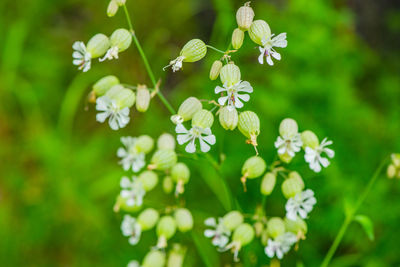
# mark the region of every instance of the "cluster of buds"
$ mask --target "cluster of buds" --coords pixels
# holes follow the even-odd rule
[[[391,155],[391,162],[388,167],[387,170],[387,174],[388,178],[392,178],[396,177],[396,178],[400,179],[400,155],[399,153],[395,153]]]
[[[132,39],[132,34],[127,30],[122,28],[114,31],[109,37],[101,33],[96,34],[90,39],[86,45],[83,41],[78,41],[73,44],[74,53],[72,54],[73,58],[73,64],[78,66],[78,69],[87,72],[91,67],[91,60],[95,58],[100,58],[99,61],[103,61],[107,59],[118,59],[118,53],[123,51],[127,49],[131,45]]]

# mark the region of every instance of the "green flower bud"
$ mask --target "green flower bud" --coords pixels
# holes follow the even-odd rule
[[[238,211],[231,211],[225,215],[222,220],[225,227],[231,231],[232,231],[242,224],[244,220],[243,215]]]
[[[236,15],[236,20],[238,25],[241,30],[245,31],[249,29],[253,21],[253,19],[255,15],[253,9],[249,6],[251,2],[247,2],[246,4],[238,9]]]
[[[144,85],[140,85],[137,87],[136,104],[136,109],[140,112],[146,112],[149,106],[151,98],[150,92],[146,86]]]
[[[288,178],[292,179],[296,179],[303,189],[304,189],[305,185],[303,180],[299,173],[295,171],[293,171],[289,173]]]
[[[117,84],[117,85],[112,86],[105,94],[108,98],[113,99],[122,91],[125,89],[121,84]]]
[[[161,135],[160,136],[157,141],[157,148],[160,149],[169,149],[174,150],[176,145],[174,137],[171,134],[165,133]]]
[[[299,178],[293,177],[295,178],[289,178],[285,180],[282,184],[282,192],[286,199],[287,198],[288,199],[303,191],[304,187],[304,185],[303,181]]]
[[[387,169],[387,174],[388,178],[394,178],[396,175],[396,171],[397,171],[395,166],[392,164],[390,164]]]
[[[284,222],[281,218],[277,217],[274,217],[267,221],[267,227],[268,235],[273,238],[275,238],[284,233],[285,233],[285,226]]]
[[[285,229],[289,232],[291,232],[297,235],[299,234],[304,235],[307,233],[307,225],[304,220],[303,220],[300,218],[298,216],[296,220],[291,220],[286,218],[284,219],[285,225]]]
[[[112,47],[118,47],[118,51],[121,52],[125,50],[130,46],[132,41],[132,37],[131,33],[127,30],[122,28],[115,30],[112,34],[110,38],[110,43]]]
[[[262,42],[263,38],[266,39],[270,38],[271,32],[269,25],[263,20],[256,20],[252,22],[252,23],[249,30],[249,35],[253,42],[254,42],[259,45],[262,45]]]
[[[165,266],[166,261],[166,257],[165,253],[159,250],[150,250],[146,255],[143,260],[141,267],[161,267]]]
[[[166,194],[170,194],[173,191],[174,187],[173,181],[171,177],[170,176],[166,176],[165,178],[164,176],[163,183],[163,189]]]
[[[134,105],[136,97],[135,96],[134,92],[130,91],[132,90],[126,89],[124,88],[114,95],[111,99],[115,100],[117,105],[118,106],[122,109],[126,107],[130,108],[131,107]],[[106,96],[108,93],[107,91]],[[113,89],[115,87],[114,85]],[[110,91],[112,88],[109,90]]]
[[[163,216],[158,222],[156,230],[157,236],[162,236],[166,238],[167,239],[171,238],[175,233],[176,231],[176,221],[170,216]]]
[[[243,246],[249,244],[253,239],[255,234],[254,231],[253,227],[247,223],[243,223],[236,228],[233,234],[232,240],[238,242]]]
[[[178,230],[182,232],[186,232],[192,229],[193,227],[193,219],[192,215],[188,209],[182,208],[180,208],[175,211],[174,215]]]
[[[121,6],[125,5],[126,1],[127,0],[115,0],[118,5]]]
[[[108,5],[107,10],[107,16],[110,17],[114,17],[117,12],[119,7],[116,1],[112,0],[111,0]]]
[[[154,146],[154,139],[147,135],[143,135],[138,137],[136,143],[136,147],[138,150],[138,152],[142,152],[146,154],[150,152],[153,148]]]
[[[110,46],[110,42],[108,37],[105,35],[100,33],[95,35],[88,41],[87,48],[87,50],[91,55],[92,58],[96,58],[101,56],[104,55]]]
[[[255,148],[257,145],[257,137],[260,133],[260,122],[258,117],[254,112],[250,111],[246,111],[239,114],[238,127],[241,133],[248,138],[249,138],[249,143],[253,145]]]
[[[127,199],[124,198],[119,195],[117,196],[116,202],[113,209],[116,213],[117,212],[121,210],[127,212],[136,212],[140,210],[141,208],[141,206],[135,205],[130,206],[126,204]]]
[[[214,117],[212,113],[210,111],[203,109],[198,111],[193,115],[192,122],[192,126],[195,126],[203,128],[203,129],[211,127],[214,121]]]
[[[107,91],[114,86],[119,84],[120,82],[119,80],[116,76],[110,75],[102,78],[95,83],[92,88],[96,96],[101,96],[105,94],[106,94]]]
[[[312,148],[313,149],[317,148],[319,145],[319,141],[317,136],[312,131],[308,130],[305,131],[301,133],[301,137],[303,144],[303,148],[308,147]]]
[[[145,191],[151,191],[157,185],[158,181],[158,177],[156,173],[152,171],[143,171],[139,176],[138,178],[141,182]]]
[[[276,182],[276,174],[272,173],[273,172],[269,172],[264,175],[264,176],[261,183],[261,193],[264,195],[270,195],[272,192],[275,186]]]
[[[189,180],[190,176],[190,171],[186,164],[179,162],[172,167],[171,172],[171,178],[176,182],[182,181],[185,185]]]
[[[174,244],[172,250],[169,251],[168,259],[167,263],[167,267],[182,267],[183,265],[184,260],[186,252],[186,248],[178,244]]]
[[[240,68],[233,63],[228,63],[221,68],[220,74],[220,78],[222,83],[228,85],[226,86],[231,86],[239,82],[241,78]]]
[[[244,33],[241,29],[237,28],[233,31],[232,38],[232,47],[235,49],[240,49],[241,45],[242,46],[244,38]]]
[[[186,43],[185,45],[182,49],[179,55],[183,57],[183,62],[195,62],[200,60],[205,56],[207,52],[207,48],[205,43],[202,40],[198,39],[193,39]]]
[[[260,239],[263,246],[266,246],[268,243],[269,237],[267,228],[266,228],[262,231],[261,236],[261,238]]]
[[[172,150],[168,149],[160,149],[155,152],[152,157],[151,161],[151,165],[148,166],[149,169],[164,170],[166,170],[170,168],[175,165],[177,161],[177,157],[176,153]]]
[[[246,176],[248,178],[256,178],[262,175],[266,169],[266,164],[264,160],[261,157],[257,156],[253,156],[246,160],[242,168],[242,175]]]
[[[222,108],[219,113],[219,120],[222,127],[226,130],[234,130],[236,127],[238,123],[238,113],[236,109],[230,106],[226,106]]]
[[[293,158],[294,157],[290,156],[286,151],[284,154],[278,154],[279,159],[283,162],[287,164],[289,164]]]
[[[220,71],[222,67],[223,64],[222,63],[220,60],[215,60],[217,61],[214,61],[210,70],[209,78],[212,80],[213,80],[217,79],[220,73]]]
[[[290,118],[287,118],[281,121],[279,128],[279,132],[282,137],[288,139],[293,138],[297,133],[298,135],[298,126],[295,120],[294,120]]]
[[[159,218],[159,214],[155,209],[151,208],[147,208],[140,213],[137,219],[138,223],[140,224],[142,231],[144,231],[152,229],[156,224]]]
[[[172,116],[171,119],[175,124],[178,124],[192,119],[193,115],[197,112],[202,109],[202,105],[200,101],[195,97],[189,97],[181,104],[178,110],[178,114]]]

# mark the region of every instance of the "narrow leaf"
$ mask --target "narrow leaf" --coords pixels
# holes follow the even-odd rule
[[[364,215],[357,215],[354,217],[354,221],[357,221],[362,227],[366,233],[369,239],[372,241],[374,240],[374,235],[373,224],[370,218]]]
[[[203,261],[205,266],[210,267],[219,266],[219,261],[218,254],[215,248],[213,247],[212,246],[210,241],[208,240],[202,235],[198,233],[193,231],[191,234],[193,240],[199,254]]]

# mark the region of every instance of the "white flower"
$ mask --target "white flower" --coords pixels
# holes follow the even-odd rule
[[[259,63],[262,64],[264,63],[264,57],[266,57],[266,61],[269,65],[273,65],[272,57],[273,57],[278,60],[282,59],[281,58],[281,55],[272,48],[275,47],[281,47],[283,48],[287,46],[286,33],[282,33],[273,38],[274,34],[272,34],[267,40],[264,36],[261,42],[262,42],[262,46],[259,47],[260,55],[258,59]]]
[[[131,260],[128,264],[127,267],[140,267],[140,266],[139,262],[135,260]]]
[[[195,140],[199,138],[200,147],[201,152],[207,152],[211,149],[209,145],[214,145],[216,141],[215,137],[212,133],[210,128],[202,128],[197,126],[193,126],[190,130],[187,130],[182,124],[178,124],[175,129],[176,133],[178,133],[177,138],[178,143],[181,145],[185,143],[189,142],[185,148],[186,152],[190,153],[194,153],[196,151],[196,147]]]
[[[164,70],[169,67],[172,66],[173,73],[174,72],[179,71],[182,67],[182,63],[184,59],[184,56],[180,56],[178,57],[174,60],[170,61],[169,65],[166,66],[162,69]]]
[[[82,72],[87,72],[91,67],[91,55],[88,51],[87,53],[86,47],[84,43],[80,41],[76,41],[78,42],[74,42],[73,46],[74,51],[72,55],[73,57],[73,64],[79,66],[78,69],[84,71]]]
[[[246,102],[249,101],[250,97],[248,94],[238,94],[241,92],[252,93],[253,89],[249,82],[245,81],[239,81],[239,82],[231,86],[227,86],[226,82],[223,86],[223,87],[218,86],[214,89],[216,94],[226,91],[227,95],[223,96],[218,99],[218,103],[223,106],[224,105],[225,105],[227,101],[229,103],[226,105],[237,108],[242,108],[244,104],[241,101],[241,100]]]
[[[126,107],[122,109],[117,105],[115,100],[112,100],[106,96],[101,96],[96,101],[96,110],[101,111],[96,116],[96,120],[100,122],[104,122],[109,116],[109,124],[112,130],[117,130],[126,126],[130,120],[129,115],[129,109],[130,108]]]
[[[109,48],[104,56],[104,57],[99,59],[100,62],[105,61],[107,59],[111,60],[114,59],[118,59],[118,54],[119,50],[118,46],[111,46],[113,47]]]
[[[214,228],[215,229],[207,229],[204,231],[204,235],[209,238],[212,238],[212,244],[217,247],[221,249],[225,248],[229,241],[229,238],[231,234],[231,231],[224,226],[222,218],[218,218],[218,224],[215,218],[210,217],[205,220],[204,224],[207,226]]]
[[[276,255],[278,259],[282,259],[284,255],[288,252],[293,244],[297,242],[297,237],[293,233],[287,232],[277,237],[273,240],[268,238],[268,242],[266,247],[265,248],[265,252],[268,257],[272,258]]]
[[[145,165],[145,155],[143,152],[139,152],[136,146],[137,138],[131,137],[121,137],[121,141],[124,146],[124,147],[119,148],[116,155],[122,159],[118,162],[124,167],[122,168],[126,171],[131,168],[133,172],[137,172],[141,170]]]
[[[143,198],[146,192],[145,191],[141,182],[134,176],[130,180],[127,176],[123,176],[120,182],[120,185],[122,189],[120,193],[120,196],[126,200],[126,205],[129,206],[141,206],[143,202]]]
[[[138,243],[140,239],[141,235],[141,227],[134,217],[132,217],[129,215],[125,215],[121,225],[121,230],[123,235],[125,236],[129,236],[129,244],[134,245]]]
[[[308,189],[304,191],[297,194],[293,197],[288,199],[288,200],[285,207],[286,209],[286,217],[291,220],[296,220],[298,215],[303,219],[307,218],[308,213],[312,211],[313,207],[316,203],[316,198],[314,197],[314,193],[312,190]]]
[[[278,137],[274,144],[277,149],[278,149],[278,154],[284,155],[283,154],[287,153],[289,156],[294,157],[296,152],[300,152],[302,145],[301,135],[298,133],[292,136],[282,136],[284,137],[278,136]]]
[[[320,145],[314,149],[310,147],[306,147],[305,150],[305,160],[308,164],[309,162],[310,169],[311,169],[315,172],[320,172],[321,170],[321,164],[324,168],[325,167],[329,166],[330,162],[329,162],[328,158],[322,157],[321,156],[321,155],[324,151],[328,157],[333,158],[335,154],[333,150],[326,147],[327,146],[332,144],[333,142],[332,141],[328,141],[327,138],[324,138]]]

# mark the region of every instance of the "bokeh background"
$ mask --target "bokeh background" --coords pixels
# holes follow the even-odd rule
[[[97,32],[110,34],[115,28],[127,26],[122,11],[110,20],[105,13],[108,1],[71,0],[61,1],[39,0],[1,0],[0,5],[0,266],[125,266],[130,259],[140,259],[155,241],[155,233],[146,234],[139,246],[131,247],[119,231],[122,214],[115,214],[112,209],[123,173],[116,156],[120,136],[146,134],[156,137],[163,132],[173,132],[167,111],[157,99],[152,102],[150,110],[145,114],[134,113],[130,125],[115,133],[107,125],[96,123],[94,106],[87,104],[86,97],[93,82],[106,75],[115,74],[125,83],[150,83],[138,53],[134,46],[122,54],[119,60],[93,64],[93,68],[87,73],[79,73],[71,63],[72,44],[76,40],[86,41]],[[257,64],[258,51],[247,36],[242,50],[232,58],[241,68],[243,78],[251,82],[255,90],[246,108],[258,112],[262,125],[259,147],[262,156],[270,163],[276,154],[273,143],[277,135],[279,122],[287,116],[297,120],[301,130],[312,129],[322,138],[327,136],[334,141],[335,158],[330,166],[319,175],[310,171],[299,155],[290,166],[302,173],[308,187],[315,191],[318,202],[308,221],[309,233],[296,252],[292,250],[282,262],[282,266],[317,266],[327,251],[344,217],[343,202],[357,198],[380,161],[391,152],[400,150],[400,56],[400,19],[399,2],[395,0],[265,0],[252,2],[257,18],[265,19],[275,33],[288,32],[288,47],[280,50],[283,59],[273,67]],[[155,72],[162,80],[162,90],[176,108],[190,94],[207,99],[214,98],[213,89],[219,82],[208,80],[209,67],[219,55],[210,50],[206,59],[196,64],[185,64],[183,71],[173,74],[162,69],[187,41],[196,37],[222,49],[226,48],[235,25],[235,11],[243,2],[224,0],[127,0],[136,32]],[[400,180],[387,180],[382,174],[360,211],[373,219],[376,241],[370,242],[359,225],[352,224],[335,256],[332,266],[399,266]],[[233,266],[230,253],[219,254],[201,235],[204,217],[223,215],[225,211],[217,185],[209,187],[219,176],[206,162],[185,160],[192,168],[192,177],[184,195],[187,205],[196,215],[196,246],[192,235],[178,235],[173,241],[185,243],[188,247],[186,266],[204,266],[204,257],[215,266]],[[222,152],[226,158],[222,166],[222,173],[241,206],[247,213],[251,213],[260,201],[258,191],[259,181],[249,181],[249,193],[244,194],[239,181],[241,165],[253,152],[239,132],[225,132],[215,123],[215,131],[219,141],[212,151],[212,157],[219,158]],[[269,263],[257,241],[241,252],[244,266],[259,266]],[[284,200],[277,189],[267,201],[267,215],[284,216]],[[175,200],[158,189],[149,195],[147,205],[163,206],[173,204]]]

